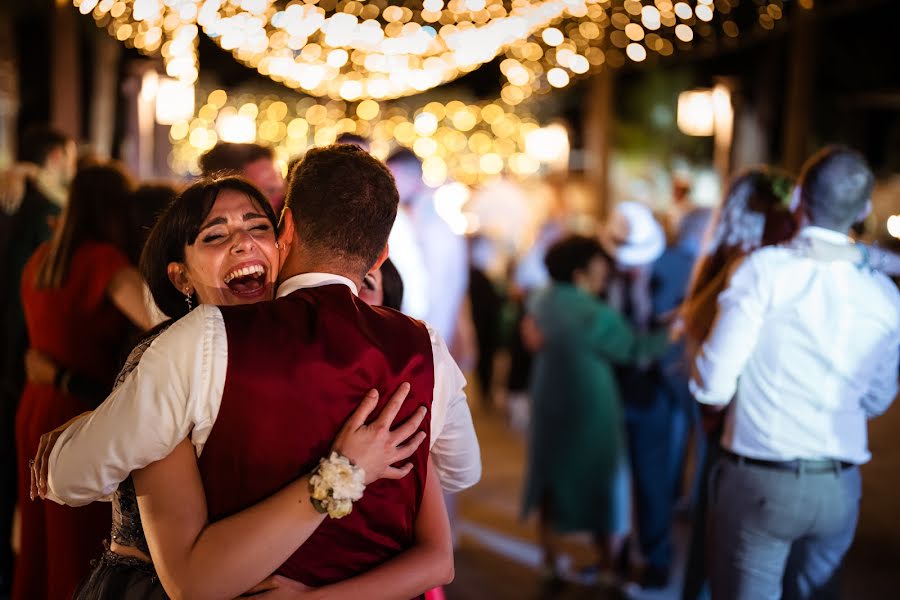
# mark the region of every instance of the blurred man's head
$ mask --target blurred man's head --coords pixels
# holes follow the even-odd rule
[[[61,132],[45,127],[37,127],[28,130],[24,135],[19,155],[20,161],[36,164],[40,170],[41,178],[54,186],[67,187],[75,174],[77,162],[77,149],[74,141]]]
[[[357,134],[345,132],[337,136],[335,143],[342,145],[354,145],[358,146],[367,152],[371,152],[371,146],[370,141],[366,138]]]
[[[411,204],[415,199],[416,195],[420,192],[424,185],[422,178],[422,162],[415,153],[406,148],[400,148],[392,153],[387,159],[386,163],[394,177],[399,195],[401,204]]]
[[[798,183],[802,211],[811,225],[846,233],[854,223],[864,218],[871,207],[871,196],[874,185],[874,176],[866,161],[861,154],[849,148],[841,146],[828,146],[810,158],[804,166]]]
[[[276,213],[279,214],[284,204],[285,186],[284,178],[275,164],[273,149],[254,143],[236,143],[220,142],[200,158],[200,167],[204,176],[225,175],[241,175],[258,187],[268,199]]]

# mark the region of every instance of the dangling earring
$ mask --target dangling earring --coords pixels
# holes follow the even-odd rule
[[[192,311],[193,306],[192,301],[192,297],[190,293],[190,289],[185,287],[184,291],[185,297],[186,304],[187,302],[188,312]]]
[[[274,245],[275,249],[280,249],[280,245],[278,241],[276,240]]]

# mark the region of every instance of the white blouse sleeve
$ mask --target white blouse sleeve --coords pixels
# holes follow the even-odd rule
[[[435,387],[431,413],[431,456],[443,488],[447,492],[459,492],[476,484],[481,478],[481,468],[480,450],[465,392],[466,380],[450,353],[443,339],[429,325],[428,329],[431,337],[435,372],[434,383]]]
[[[78,421],[61,434],[50,455],[48,481],[49,498],[59,503],[80,506],[107,496],[133,471],[165,457],[190,434],[199,454],[215,420],[221,401],[227,366],[227,339],[221,312],[215,306],[201,305],[161,334],[145,351],[137,367],[90,416]]]

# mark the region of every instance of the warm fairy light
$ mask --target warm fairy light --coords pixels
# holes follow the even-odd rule
[[[651,30],[656,30],[660,28],[661,24],[661,18],[659,10],[655,6],[650,5],[642,7],[641,20],[644,27]]]
[[[414,126],[417,133],[423,136],[430,136],[437,130],[438,124],[438,118],[433,114],[428,112],[424,112],[415,117]]]
[[[675,29],[675,33],[679,40],[685,42],[689,42],[693,40],[694,35],[693,31],[690,26],[683,24],[678,24]]]
[[[565,38],[560,30],[555,28],[548,28],[543,31],[542,36],[543,41],[549,46],[558,46],[563,43]]]
[[[630,43],[626,48],[626,53],[630,59],[636,62],[641,62],[645,60],[647,56],[646,50],[641,44],[635,43]]]
[[[674,11],[677,17],[683,20],[688,20],[693,16],[693,12],[691,8],[687,3],[683,2],[677,2],[674,7]]]
[[[256,124],[254,119],[246,114],[237,113],[230,111],[223,110],[220,114],[216,122],[216,130],[221,140],[226,142],[239,143],[248,143],[256,141]]]
[[[625,32],[628,38],[636,42],[640,41],[644,39],[644,30],[639,24],[635,23],[629,23],[625,28]]]
[[[368,121],[376,118],[380,112],[380,108],[378,103],[372,100],[365,100],[357,106],[356,111],[357,116],[362,119]]]
[[[887,230],[889,234],[895,238],[900,239],[900,215],[893,215],[887,218]]]
[[[569,82],[569,76],[567,72],[560,68],[552,68],[547,74],[548,82],[553,86],[559,88],[565,87]]]
[[[166,77],[159,79],[157,87],[155,102],[155,110],[156,122],[163,125],[171,125],[189,119],[194,113],[195,94],[194,85]]]
[[[677,125],[680,131],[687,135],[694,136],[710,136],[714,134],[715,118],[715,108],[712,90],[692,90],[680,93],[678,97],[677,110]]]
[[[713,10],[710,6],[701,4],[699,4],[695,9],[695,14],[697,18],[703,21],[708,22],[712,20],[714,15]]]
[[[558,164],[568,162],[569,144],[568,132],[564,126],[556,124],[545,127],[534,129],[526,135],[526,152],[530,158],[541,163]]]
[[[215,90],[198,96],[207,99],[194,116],[187,116],[172,124],[169,134],[173,147],[170,163],[174,171],[180,173],[196,173],[198,157],[219,140],[237,142],[257,141],[272,147],[279,162],[285,164],[311,146],[332,143],[340,132],[351,132],[369,138],[373,154],[384,159],[390,150],[398,145],[410,148],[423,160],[423,182],[436,188],[454,180],[469,186],[483,183],[499,175],[521,178],[532,176],[538,171],[541,163],[530,156],[526,140],[540,125],[522,108],[513,109],[500,102],[469,104],[456,100],[445,103],[431,101],[420,107],[403,103],[380,104],[368,99],[355,104],[339,100],[317,101],[312,98],[290,98],[277,99]]]

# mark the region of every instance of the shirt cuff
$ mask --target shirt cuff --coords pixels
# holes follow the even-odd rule
[[[692,378],[689,382],[689,388],[690,392],[697,402],[708,405],[722,406],[728,404],[733,396],[733,393],[726,396],[716,395],[715,393],[705,389]]]

